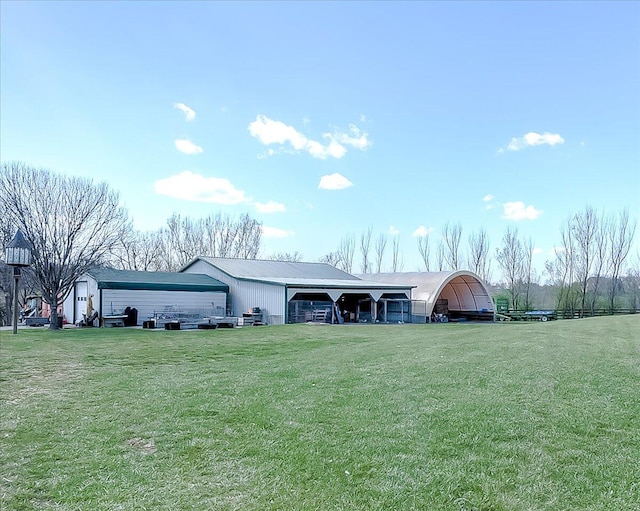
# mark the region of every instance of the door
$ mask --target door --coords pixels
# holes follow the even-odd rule
[[[86,314],[87,303],[88,293],[88,284],[85,280],[85,282],[77,282],[75,285],[75,303],[74,318],[74,322],[79,320],[83,318],[83,314]]]

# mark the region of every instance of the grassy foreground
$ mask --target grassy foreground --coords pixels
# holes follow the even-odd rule
[[[16,336],[0,331],[0,510],[450,510],[638,510],[640,503],[640,315],[542,323],[261,327],[212,331],[157,331],[120,329],[22,330]]]

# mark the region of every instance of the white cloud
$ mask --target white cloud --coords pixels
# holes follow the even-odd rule
[[[371,143],[368,139],[368,133],[361,131],[355,124],[350,124],[347,132],[336,131],[333,135],[325,134],[322,136],[327,137],[332,137],[340,143],[362,150],[366,149]]]
[[[435,230],[433,227],[426,228],[426,227],[422,225],[416,229],[412,234],[413,237],[421,237],[426,236]]]
[[[274,227],[266,226],[262,226],[262,235],[266,238],[284,238],[289,237],[295,235],[295,231],[286,230]]]
[[[364,150],[372,144],[368,139],[368,133],[362,131],[356,126],[351,123],[347,131],[336,130],[332,133],[323,133],[322,138],[328,140],[326,144],[310,139],[295,128],[277,120],[273,120],[264,115],[257,115],[256,120],[249,124],[249,130],[251,135],[265,145],[277,144],[283,146],[289,146],[293,153],[306,152],[314,158],[323,159],[330,157],[339,159],[345,156],[348,147]],[[258,157],[263,158],[275,154],[273,148]]]
[[[157,194],[164,195],[179,199],[196,202],[213,203],[227,205],[233,205],[248,202],[252,199],[247,197],[244,191],[236,189],[230,181],[225,178],[207,177],[188,171],[184,171],[176,175],[156,181],[154,185],[154,189]]]
[[[543,213],[541,210],[537,210],[533,205],[525,206],[524,202],[520,201],[516,201],[514,202],[508,202],[503,204],[503,214],[502,218],[519,221],[525,219],[534,220]]]
[[[489,203],[495,199],[494,195],[490,194],[488,194],[484,196],[482,200],[485,202]],[[491,210],[495,208],[494,204],[487,204],[485,208],[485,210]]]
[[[345,189],[353,186],[353,183],[345,177],[338,173],[334,173],[334,174],[322,176],[319,184],[317,188],[327,190],[336,190]]]
[[[534,248],[533,250],[533,254],[536,255],[541,254],[545,252],[545,250],[541,248]]]
[[[518,151],[530,146],[547,145],[553,146],[557,144],[563,144],[564,140],[561,135],[547,132],[541,134],[534,132],[527,132],[524,136],[517,138],[512,138],[506,148],[507,150],[514,151]],[[497,152],[503,153],[505,149],[501,149]]]
[[[190,141],[185,139],[179,139],[175,141],[175,145],[177,150],[185,154],[195,154],[202,153],[203,151],[202,147],[198,146]]]
[[[188,122],[195,120],[196,112],[185,104],[183,103],[175,103],[173,107],[181,111],[185,114],[185,120]]]
[[[266,203],[261,203],[257,202],[254,204],[258,212],[267,214],[272,213],[281,212],[285,212],[286,208],[284,204],[273,201],[269,201]]]
[[[392,235],[396,235],[400,233],[400,232],[395,226],[391,225],[390,225],[389,229],[389,233]]]
[[[273,120],[263,115],[258,115],[255,120],[249,124],[249,128],[250,134],[256,138],[265,145],[274,144],[282,144],[289,143],[297,150],[303,149],[307,143],[307,138],[294,128],[285,124],[280,121]]]

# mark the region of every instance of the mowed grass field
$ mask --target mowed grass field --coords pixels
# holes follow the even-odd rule
[[[0,510],[617,510],[640,510],[640,315],[539,323],[335,326],[299,325],[201,331],[156,331],[129,329],[20,330],[17,336],[0,331],[1,402],[0,463]]]

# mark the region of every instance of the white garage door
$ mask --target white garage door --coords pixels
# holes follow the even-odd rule
[[[88,285],[86,281],[82,282],[77,282],[75,285],[75,293],[74,316],[73,320],[81,319],[86,312],[88,293]]]

